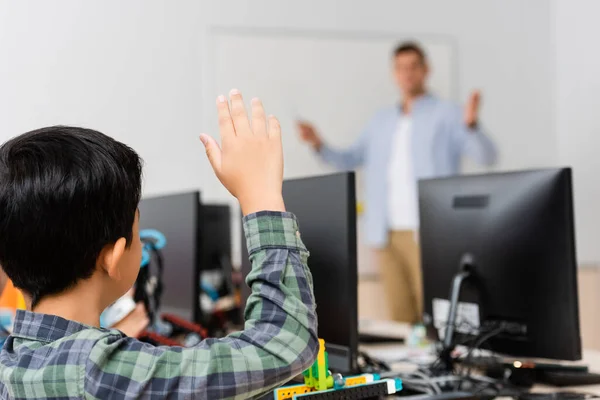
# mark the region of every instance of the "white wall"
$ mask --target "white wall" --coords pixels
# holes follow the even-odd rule
[[[598,115],[600,86],[600,51],[598,51],[598,39],[600,35],[600,27],[597,22],[597,17],[600,13],[600,2],[591,0],[556,0],[554,12],[555,22],[556,58],[556,124],[558,136],[559,159],[562,164],[574,166],[574,175],[578,254],[580,263],[598,263],[600,259],[600,178],[600,119]]]
[[[0,141],[26,130],[50,124],[79,124],[99,129],[133,146],[146,160],[146,193],[160,193],[213,185],[214,181],[196,137],[214,120],[213,103],[203,100],[203,85],[211,80],[206,55],[208,31],[212,27],[248,27],[359,31],[448,37],[456,41],[458,52],[458,95],[463,100],[473,88],[480,88],[484,95],[483,121],[500,146],[502,155],[500,168],[512,169],[555,164],[558,160],[554,124],[553,54],[551,4],[544,0],[507,0],[500,2],[489,0],[374,0],[352,4],[343,0],[307,0],[294,2],[277,0],[198,1],[190,0],[92,0],[18,1],[0,0]],[[226,198],[226,191],[203,193],[210,200]],[[388,60],[363,60],[367,63],[380,63]]]
[[[146,192],[173,191],[198,187],[202,181],[202,172],[206,169],[201,157],[205,154],[197,138],[202,126],[200,95],[201,91],[201,55],[200,40],[204,32],[199,21],[201,7],[195,2],[140,1],[0,1],[0,137],[0,141],[30,129],[52,124],[74,124],[98,129],[133,146],[146,161]]]

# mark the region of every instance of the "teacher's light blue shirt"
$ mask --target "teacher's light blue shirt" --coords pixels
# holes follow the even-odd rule
[[[414,176],[415,180],[459,174],[462,155],[466,156],[483,165],[493,165],[497,158],[497,150],[491,139],[478,129],[470,129],[464,124],[463,111],[457,104],[442,100],[431,95],[425,95],[416,101],[410,116],[412,120],[412,133],[411,150]],[[387,244],[389,227],[388,203],[388,187],[387,183],[392,144],[398,121],[402,114],[400,107],[394,106],[380,111],[373,117],[355,143],[349,149],[339,150],[324,144],[318,153],[323,160],[341,170],[352,170],[361,167],[365,168],[366,202],[365,207],[366,239],[368,244],[374,247],[383,247]]]

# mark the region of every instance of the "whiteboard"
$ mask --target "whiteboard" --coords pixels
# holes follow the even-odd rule
[[[357,137],[367,122],[378,109],[391,106],[398,101],[398,92],[391,75],[392,49],[405,38],[395,35],[379,35],[356,32],[272,31],[256,29],[234,30],[223,28],[213,30],[208,45],[205,102],[208,109],[214,109],[214,98],[234,88],[241,89],[247,103],[253,97],[261,97],[268,113],[278,116],[282,127],[286,178],[324,174],[334,170],[319,161],[308,147],[299,140],[294,123],[299,118],[313,122],[329,144],[341,147],[349,146]],[[426,50],[431,65],[430,90],[442,98],[456,99],[457,73],[455,66],[456,50],[453,40],[441,38],[417,38]],[[365,250],[360,250],[360,269],[364,272],[368,262]],[[203,193],[224,193],[221,188],[212,187]],[[218,133],[216,119],[211,119],[212,132]],[[357,196],[362,198],[362,187],[359,174]]]
[[[212,34],[211,81],[207,92],[212,103],[217,94],[227,93],[231,88],[238,88],[245,94],[247,101],[256,96],[262,99],[268,112],[276,115],[280,120],[284,136],[285,177],[294,177],[318,174],[330,171],[327,167],[316,162],[314,155],[297,138],[293,122],[299,117],[313,122],[331,144],[339,146],[350,145],[376,110],[394,104],[398,98],[398,92],[392,80],[391,69],[391,51],[403,38],[389,35],[370,36],[357,33],[332,33],[248,30],[244,31],[219,30]],[[430,89],[443,98],[454,99],[457,72],[454,67],[454,46],[451,41],[438,38],[434,40],[420,39],[431,62]]]

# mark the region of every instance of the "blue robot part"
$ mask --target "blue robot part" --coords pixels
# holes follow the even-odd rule
[[[143,242],[142,253],[142,258],[140,268],[146,267],[151,262],[151,251],[155,250],[159,250],[165,247],[167,242],[164,234],[154,229],[145,229],[140,231],[140,238]],[[106,318],[109,310],[113,305],[104,310],[100,317],[100,326],[104,328],[108,328],[106,321]]]
[[[140,237],[143,242],[141,268],[146,266],[150,263],[151,259],[151,255],[150,254],[151,250],[159,250],[165,247],[167,242],[165,235],[158,231],[153,229],[145,229],[140,231]]]

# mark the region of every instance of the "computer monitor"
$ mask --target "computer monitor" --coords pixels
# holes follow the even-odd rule
[[[433,334],[453,329],[457,335],[488,332],[490,349],[495,352],[509,356],[566,360],[578,360],[582,357],[579,327],[577,277],[571,171],[565,168],[453,177],[419,181],[420,235],[426,316],[430,316],[434,322]],[[448,324],[452,285],[459,289],[452,294],[460,294],[456,323]]]
[[[231,269],[231,252],[232,248],[231,229],[231,217],[229,205],[211,204],[203,204],[201,208],[201,225],[202,259],[201,268],[205,270],[216,269]]]
[[[299,225],[303,241],[310,253],[308,264],[313,277],[315,298],[317,305],[319,336],[325,340],[330,369],[340,372],[355,372],[358,342],[357,301],[357,253],[355,177],[354,173],[342,173],[332,175],[286,180],[283,185],[283,196],[287,210],[295,214],[299,221]],[[242,272],[245,277],[250,270],[250,266],[245,241],[242,246]],[[248,286],[243,284],[242,299],[243,305],[249,294]]]
[[[233,293],[232,275],[233,271],[231,257],[232,247],[230,206],[225,204],[202,204],[200,211],[201,218],[200,223],[200,250],[201,254],[200,271],[200,275],[204,271],[211,271],[218,270],[222,273],[228,293]],[[201,322],[202,320],[199,298],[196,308],[196,322]]]
[[[165,235],[167,241],[166,245],[162,250],[164,268],[163,275],[163,289],[160,312],[171,313],[191,321],[195,316],[194,304],[196,304],[199,296],[199,273],[200,255],[199,240],[200,194],[196,191],[156,197],[146,197],[139,203],[140,217],[140,229],[156,229]]]

